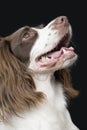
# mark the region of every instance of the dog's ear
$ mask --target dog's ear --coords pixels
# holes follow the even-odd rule
[[[70,98],[70,97],[73,98],[77,96],[78,96],[79,92],[79,91],[72,87],[72,82],[70,70],[68,67],[67,69],[63,69],[55,72],[55,76],[56,80],[58,80],[63,84],[65,91],[67,97]]]
[[[16,115],[21,112],[21,110],[25,111],[25,108],[29,108],[28,109],[34,106],[35,105],[37,105],[37,103],[42,101],[44,97],[42,93],[40,92],[36,92],[36,88],[33,80],[31,76],[31,70],[27,70],[27,66],[21,62],[14,56],[10,50],[10,46],[9,46],[11,41],[12,43],[11,44],[17,44],[17,42],[20,41],[21,34],[20,36],[19,32],[16,32],[16,34],[14,34],[8,37],[2,38],[0,41],[0,120],[7,120],[7,115],[9,118],[9,115]],[[15,45],[17,46],[19,45]]]
[[[35,28],[42,29],[44,26],[44,24],[40,24],[40,25],[35,26]]]
[[[0,50],[5,44],[5,38],[4,37],[0,37]]]
[[[30,51],[37,37],[37,35],[36,31],[32,29],[28,26],[24,26],[26,27],[23,27],[15,32],[11,35],[6,38],[6,39],[10,44],[11,50],[14,55],[23,62],[25,63],[29,61],[29,57]]]

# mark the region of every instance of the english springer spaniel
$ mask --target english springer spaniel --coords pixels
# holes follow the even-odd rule
[[[70,72],[69,69],[71,65],[75,62],[78,56],[74,51],[74,47],[69,47],[69,43],[71,39],[72,35],[72,30],[68,20],[66,16],[61,16],[51,21],[48,25],[42,28],[33,27],[25,26],[19,29],[10,35],[2,38],[0,38],[0,130],[79,130],[74,124],[71,119],[67,106],[67,100],[71,97],[75,97],[79,92],[73,88],[71,84]]]

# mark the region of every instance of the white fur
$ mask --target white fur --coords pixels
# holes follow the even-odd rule
[[[43,67],[43,68],[37,65],[35,61],[35,58],[41,54],[43,53],[43,54],[48,51],[55,47],[58,42],[64,34],[62,33],[60,36],[59,31],[61,30],[56,29],[52,30],[52,25],[49,29],[49,26],[56,20],[54,20],[47,25],[47,26],[42,29],[31,28],[38,32],[38,38],[35,43],[31,51],[30,56],[30,61],[29,68],[33,70],[34,71],[34,75],[32,74],[34,82],[35,82],[37,92],[38,91],[40,91],[44,93],[46,98],[46,101],[43,101],[45,102],[37,105],[39,106],[28,111],[26,111],[21,114],[21,118],[19,117],[13,117],[10,119],[11,123],[12,124],[5,124],[1,123],[0,128],[0,130],[79,130],[73,123],[71,119],[70,115],[67,109],[66,97],[64,96],[63,87],[61,83],[59,82],[55,82],[53,75],[53,73],[54,71],[59,69],[64,68],[70,65],[75,61],[76,57],[75,55],[75,57],[71,59],[67,59],[66,62],[61,62],[58,66],[58,63],[52,68]],[[69,31],[71,36],[71,28],[69,25],[69,29],[66,31]],[[49,33],[51,34],[49,38]]]

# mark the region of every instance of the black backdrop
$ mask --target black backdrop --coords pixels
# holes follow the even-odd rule
[[[49,22],[56,17],[61,15],[65,15],[68,17],[73,29],[73,40],[72,38],[73,43],[72,44],[75,48],[76,52],[77,52],[79,57],[78,60],[72,69],[72,79],[74,87],[80,91],[80,95],[76,99],[72,100],[71,104],[69,109],[71,114],[72,119],[77,126],[82,130],[86,130],[87,128],[86,122],[87,112],[86,113],[87,109],[86,102],[87,97],[86,90],[87,92],[86,73],[86,62],[87,56],[86,51],[87,53],[86,47],[87,41],[86,43],[87,32],[86,34],[87,28],[86,29],[87,19],[87,14],[86,16],[87,9],[86,4],[84,0],[82,2],[78,0],[79,1],[58,0],[35,1],[33,0],[29,1],[23,0],[25,1],[4,1],[4,0],[0,2],[0,34],[1,36],[5,36],[8,35],[16,30],[21,27],[26,25],[33,26],[37,25],[41,23],[44,23],[45,25]]]

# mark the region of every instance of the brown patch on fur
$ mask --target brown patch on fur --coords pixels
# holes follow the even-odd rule
[[[10,115],[17,115],[22,111],[23,111],[28,108],[30,108],[37,104],[39,102],[41,102],[44,96],[43,95],[41,92],[36,92],[36,90],[34,82],[31,76],[30,75],[31,71],[26,69],[28,68],[14,56],[10,51],[9,45],[3,38],[0,42],[0,116],[2,121],[6,120],[6,118]]]
[[[60,80],[58,81],[62,82],[63,85],[66,93],[67,94],[66,97],[67,95],[69,99],[69,97],[73,98],[77,96],[78,96],[79,92],[72,87],[72,83],[71,79],[70,70],[68,69],[63,69],[55,72],[55,76],[56,80]]]

